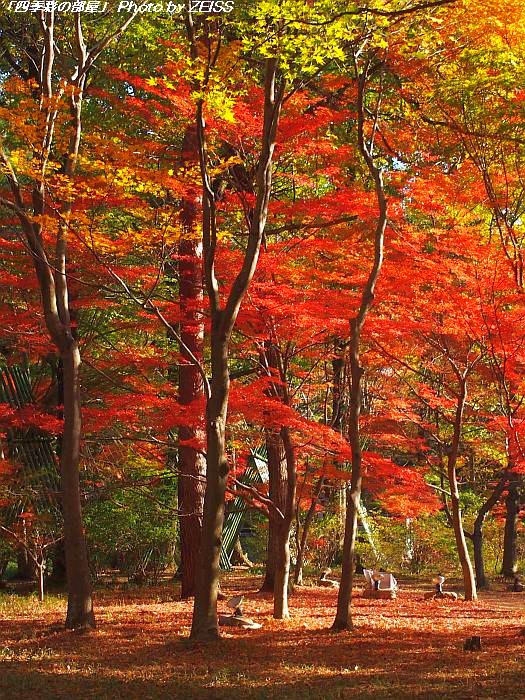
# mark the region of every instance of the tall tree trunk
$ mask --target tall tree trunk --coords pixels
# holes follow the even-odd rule
[[[183,425],[179,429],[178,468],[179,474],[178,487],[179,527],[181,551],[181,597],[186,598],[194,595],[196,571],[200,542],[205,485],[206,463],[204,454],[194,447],[196,442],[205,445],[205,430],[198,425]],[[180,304],[182,317],[180,335],[182,341],[198,360],[202,360],[204,329],[202,313],[202,245],[194,240],[181,241],[179,248]],[[188,362],[179,366],[179,400],[181,405],[190,406],[204,400],[202,379],[198,368],[194,363]],[[194,443],[184,445],[184,441]]]
[[[506,577],[514,577],[517,571],[517,530],[519,511],[520,496],[519,491],[519,479],[513,478],[509,483],[507,495],[505,499],[505,505],[506,509],[504,533],[503,546],[503,551],[502,574]]]
[[[0,145],[0,158],[12,198],[11,206],[18,217],[28,252],[31,256],[41,295],[43,314],[50,339],[58,351],[63,367],[64,397],[64,425],[62,451],[60,457],[62,507],[64,519],[64,542],[68,588],[67,628],[94,626],[90,579],[80,502],[79,467],[81,427],[81,412],[79,378],[80,355],[69,308],[68,247],[69,223],[74,204],[73,199],[63,200],[54,241],[54,252],[50,243],[54,232],[48,220],[55,211],[55,205],[48,209],[46,183],[49,165],[56,161],[57,153],[65,153],[62,175],[72,182],[79,154],[82,132],[82,108],[84,91],[89,72],[102,52],[112,43],[117,41],[135,16],[127,18],[118,29],[101,38],[89,50],[84,38],[81,12],[72,13],[73,34],[67,38],[68,52],[72,59],[71,73],[59,73],[64,66],[55,63],[55,57],[60,54],[55,27],[55,8],[41,13],[40,28],[41,38],[38,42],[38,87],[33,86],[32,94],[39,99],[38,107],[43,125],[38,152],[40,174],[33,184],[29,206],[25,194],[7,153]],[[67,146],[55,143],[61,99],[69,94],[70,126]],[[53,152],[55,146],[62,150]]]
[[[351,382],[350,397],[350,405],[348,413],[348,438],[350,443],[352,459],[351,478],[347,493],[345,528],[343,551],[341,580],[339,589],[336,614],[332,629],[337,630],[353,629],[351,613],[352,590],[354,573],[355,545],[357,534],[357,519],[361,495],[362,481],[362,454],[360,430],[360,418],[362,402],[362,379],[364,371],[360,363],[360,351],[362,330],[374,299],[375,287],[382,267],[384,238],[388,217],[388,203],[385,195],[382,171],[374,162],[373,141],[368,142],[365,133],[365,95],[370,63],[368,59],[360,72],[355,56],[357,87],[358,148],[373,182],[375,195],[379,210],[374,235],[374,252],[373,263],[363,290],[357,314],[350,322],[350,348],[349,355]],[[376,114],[376,124],[380,114]]]
[[[182,221],[187,239],[179,243],[179,303],[181,315],[180,332],[180,353],[187,361],[179,366],[179,402],[186,407],[204,401],[204,390],[202,377],[197,364],[188,358],[188,350],[198,362],[202,362],[204,337],[202,252],[202,242],[196,238],[197,202],[184,198],[182,205]],[[178,470],[179,474],[178,489],[179,528],[181,555],[181,598],[188,598],[195,594],[196,571],[200,544],[205,487],[206,463],[204,454],[195,448],[195,443],[205,444],[206,438],[205,429],[197,424],[179,427]],[[195,128],[189,128],[185,134],[182,159],[184,165],[196,161],[198,156]]]
[[[217,598],[220,554],[224,516],[224,501],[228,472],[226,452],[226,425],[230,382],[229,375],[229,345],[241,305],[256,270],[266,223],[272,186],[272,171],[276,137],[285,88],[284,79],[278,84],[278,58],[274,57],[265,60],[264,110],[261,145],[256,174],[256,193],[254,206],[249,218],[248,234],[242,264],[223,303],[215,269],[215,259],[218,242],[214,186],[208,158],[203,98],[198,99],[196,117],[199,158],[203,189],[202,222],[204,261],[204,278],[211,316],[210,358],[211,362],[211,381],[206,380],[206,487],[201,542],[191,634],[193,640],[201,642],[218,638]],[[191,57],[196,61],[199,57],[200,45],[196,35],[191,12],[186,17],[186,27],[190,44]],[[218,54],[209,50],[207,67],[204,73],[204,83],[208,80]],[[201,91],[205,85],[194,86]]]
[[[64,544],[66,563],[66,572],[68,588],[68,604],[66,620],[66,627],[70,629],[94,627],[95,623],[92,602],[92,593],[86,543],[84,533],[81,508],[79,478],[81,424],[80,373],[80,355],[76,341],[72,338],[70,343],[61,353],[64,376],[64,427],[60,462],[62,489],[62,505],[64,517]]]

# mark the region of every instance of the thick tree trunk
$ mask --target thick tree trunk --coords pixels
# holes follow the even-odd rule
[[[183,240],[179,245],[179,302],[181,314],[180,333],[180,352],[186,363],[179,366],[179,401],[181,405],[190,406],[204,401],[203,380],[198,366],[188,358],[188,349],[198,361],[202,361],[204,337],[202,259],[202,243],[195,238],[197,211],[196,204],[189,200],[183,200],[182,222],[189,240]],[[178,469],[179,473],[178,488],[179,530],[181,554],[181,598],[193,597],[195,591],[196,571],[200,544],[205,487],[206,465],[205,455],[194,447],[196,442],[205,445],[206,437],[205,430],[197,424],[179,427]],[[188,130],[183,147],[183,163],[197,158],[194,130]]]
[[[81,423],[80,380],[79,376],[80,364],[80,356],[76,342],[73,338],[61,354],[64,374],[64,428],[60,461],[62,493],[62,505],[64,517],[64,543],[68,589],[68,605],[66,621],[66,628],[93,628],[95,624],[92,601],[92,591],[82,519],[79,480],[79,471]]]
[[[509,484],[508,491],[505,501],[506,510],[505,521],[503,545],[503,551],[502,574],[506,577],[514,577],[517,572],[517,528],[518,522],[520,497],[519,492],[519,483],[517,479],[513,479]]]
[[[197,641],[219,639],[217,611],[217,597],[219,585],[219,566],[224,516],[224,503],[228,470],[226,451],[225,433],[229,388],[227,345],[220,332],[220,313],[212,319],[212,337],[211,341],[212,367],[211,394],[207,404],[206,417],[207,448],[206,453],[206,486],[197,579],[195,593],[195,600],[191,632],[191,638]]]
[[[274,594],[274,609],[273,618],[278,619],[289,619],[288,600],[288,590],[290,566],[290,531],[295,513],[296,481],[296,474],[295,451],[288,427],[282,426],[280,436],[284,450],[286,470],[286,487],[284,508],[282,512],[283,517],[277,520],[276,560]]]

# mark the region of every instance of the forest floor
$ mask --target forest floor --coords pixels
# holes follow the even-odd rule
[[[212,699],[300,699],[365,698],[384,699],[427,698],[500,698],[525,699],[525,636],[519,634],[525,627],[525,595],[496,590],[482,594],[480,602],[423,601],[422,592],[430,586],[404,581],[396,601],[373,601],[355,596],[353,632],[335,633],[329,631],[334,615],[337,592],[315,586],[296,589],[290,601],[292,620],[273,621],[271,596],[257,593],[258,579],[240,571],[226,576],[221,588],[228,594],[245,593],[244,613],[263,625],[259,630],[224,629],[221,643],[196,649],[187,642],[191,617],[191,601],[178,601],[174,585],[163,585],[153,589],[101,590],[96,595],[98,630],[84,635],[56,628],[64,617],[65,597],[51,596],[42,605],[28,595],[0,594],[0,700],[105,699],[109,700]],[[463,641],[470,635],[481,635],[481,652],[463,652]]]

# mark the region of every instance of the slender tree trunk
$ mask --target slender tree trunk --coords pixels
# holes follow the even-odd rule
[[[447,469],[451,498],[451,515],[457,550],[462,570],[465,596],[465,600],[477,600],[476,584],[474,573],[468,549],[463,524],[460,503],[460,497],[457,479],[456,467],[463,421],[463,414],[467,395],[466,374],[461,375],[457,374],[460,384],[460,388],[454,424],[454,431],[450,450],[447,462]]]
[[[241,565],[251,568],[253,567],[253,563],[250,560],[248,555],[243,549],[241,541],[239,535],[236,539],[233,550],[233,554],[235,555],[235,562]]]
[[[303,581],[303,574],[304,556],[306,549],[309,531],[315,512],[316,507],[319,501],[319,497],[324,486],[325,481],[322,476],[318,481],[314,496],[311,500],[309,508],[306,515],[297,549],[297,559],[294,571],[294,583],[297,585],[302,585]]]
[[[284,451],[278,432],[266,431],[266,439],[269,479],[269,497],[282,514],[286,504],[286,461]],[[270,516],[268,530],[267,555],[264,579],[261,588],[261,592],[273,592],[275,587],[275,575],[277,564],[277,554],[279,543],[278,523],[276,517]]]
[[[483,549],[483,527],[482,526],[475,526],[472,534],[472,538],[474,559],[475,573],[477,589],[489,589],[489,583],[485,571]]]
[[[290,528],[289,524],[283,520],[278,523],[277,529],[276,546],[276,562],[274,588],[274,608],[273,617],[276,619],[287,619],[290,617],[288,603],[288,589],[290,566]]]
[[[519,503],[520,499],[519,490],[519,481],[515,478],[509,483],[508,492],[505,501],[506,511],[504,532],[502,572],[503,576],[508,577],[513,577],[517,572],[517,530],[519,511]]]
[[[198,425],[183,425],[179,429],[178,469],[179,473],[178,489],[179,529],[181,553],[181,598],[194,596],[197,565],[201,535],[206,473],[206,461],[203,453],[187,442],[205,444],[206,436],[204,428]],[[188,238],[179,244],[179,304],[181,313],[180,334],[180,351],[183,358],[187,359],[187,349],[201,363],[203,356],[204,330],[203,303],[202,242],[196,239],[197,207],[196,202],[184,199],[182,209],[182,222]],[[204,394],[203,381],[198,367],[194,361],[187,360],[179,369],[179,402],[186,407],[201,402],[204,406]],[[183,146],[183,163],[194,162],[198,154],[195,129],[187,129]]]
[[[44,580],[45,562],[41,560],[37,566],[38,573],[39,589],[39,601],[43,603],[45,595],[44,590]]]
[[[471,539],[473,544],[474,562],[475,569],[476,583],[478,589],[489,589],[489,581],[486,575],[485,571],[483,549],[483,528],[486,517],[499,500],[507,485],[509,476],[506,471],[498,482],[490,495],[478,511],[474,524],[472,534],[468,535]]]
[[[388,203],[385,195],[382,171],[374,162],[373,141],[368,142],[365,133],[365,94],[370,64],[368,60],[360,73],[356,57],[355,60],[357,87],[358,148],[374,184],[375,195],[379,210],[374,235],[374,252],[373,263],[363,290],[357,314],[350,322],[350,348],[349,355],[351,382],[350,397],[350,405],[348,413],[348,437],[351,449],[352,460],[350,485],[347,492],[346,513],[341,580],[339,590],[336,614],[332,630],[344,630],[353,628],[351,613],[352,591],[354,573],[355,545],[357,534],[357,523],[362,485],[362,454],[360,430],[360,419],[363,393],[362,388],[362,379],[364,371],[360,363],[360,351],[362,330],[374,299],[374,292],[383,262],[383,251],[384,239],[388,218]]]
[[[64,542],[68,591],[68,605],[66,621],[67,629],[95,627],[92,599],[92,592],[85,537],[83,527],[80,496],[79,472],[81,426],[80,377],[80,356],[76,342],[71,340],[69,346],[61,353],[64,375],[64,428],[60,463],[62,487],[62,503],[64,518]]]

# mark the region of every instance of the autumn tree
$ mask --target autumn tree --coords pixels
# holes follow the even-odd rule
[[[72,628],[94,626],[90,578],[80,504],[79,473],[81,426],[81,406],[79,372],[81,359],[70,306],[70,291],[68,273],[68,242],[71,236],[69,226],[75,197],[73,183],[81,148],[83,99],[87,81],[94,64],[106,47],[119,38],[134,16],[95,42],[90,49],[86,44],[80,12],[74,14],[71,26],[57,27],[55,10],[39,12],[27,33],[36,40],[29,48],[39,69],[32,83],[24,83],[20,77],[11,78],[12,89],[20,94],[10,110],[3,108],[3,116],[8,126],[8,136],[4,138],[0,155],[6,188],[0,202],[18,222],[20,236],[32,261],[41,296],[42,308],[49,337],[60,356],[63,374],[64,396],[64,426],[60,456],[61,488],[68,587],[68,608],[66,626]],[[65,64],[58,59],[57,42],[64,45],[63,56],[69,59]],[[71,52],[64,49],[70,38],[72,47]],[[24,147],[33,153],[32,159]]]

